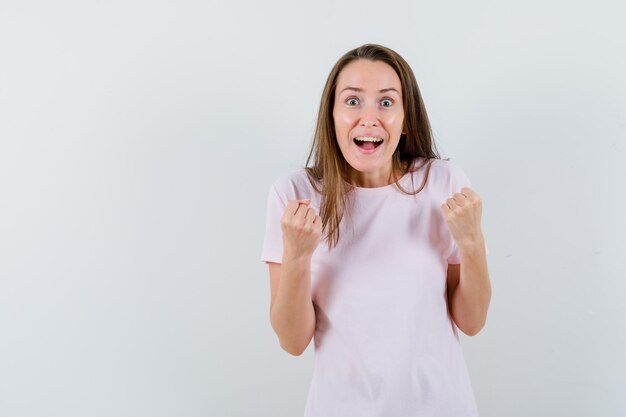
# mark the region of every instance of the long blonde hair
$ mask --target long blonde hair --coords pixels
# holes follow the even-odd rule
[[[427,114],[413,71],[405,60],[397,53],[389,48],[375,44],[365,44],[347,52],[339,59],[330,72],[322,94],[313,141],[304,168],[313,187],[322,195],[319,214],[322,219],[323,229],[327,231],[328,250],[337,245],[339,238],[339,225],[348,204],[348,192],[353,188],[345,184],[350,182],[351,170],[338,145],[332,114],[338,77],[343,68],[348,64],[358,59],[384,62],[393,68],[401,81],[404,113],[404,132],[400,138],[398,146],[392,157],[392,176],[397,187],[405,194],[414,195],[420,192],[425,186],[432,159],[441,159],[436,148]],[[419,189],[412,193],[402,188],[398,182],[401,177],[420,168],[428,163],[428,167],[423,183]],[[419,157],[426,158],[423,165],[413,170],[414,162]],[[313,155],[314,165],[308,166]]]

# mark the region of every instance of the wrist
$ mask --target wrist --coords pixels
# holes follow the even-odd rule
[[[485,240],[483,235],[481,231],[480,231],[475,234],[468,237],[462,241],[457,243],[460,249],[465,250],[473,250],[477,249],[484,248],[485,244]]]
[[[282,261],[283,264],[288,263],[305,263],[310,262],[311,258],[311,255],[296,253],[284,252],[283,256]]]

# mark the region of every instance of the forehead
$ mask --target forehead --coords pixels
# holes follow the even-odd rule
[[[401,94],[401,81],[393,68],[389,65],[381,61],[371,61],[363,59],[359,59],[350,63],[343,68],[338,77],[336,91],[340,92],[346,87],[354,87],[363,89],[366,92],[377,92],[382,89],[394,88]],[[347,91],[353,92],[351,89]]]

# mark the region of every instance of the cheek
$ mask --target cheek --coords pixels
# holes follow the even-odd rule
[[[345,136],[350,129],[352,125],[352,119],[347,113],[343,112],[337,112],[333,113],[335,128],[338,134],[341,134],[341,136]]]
[[[350,124],[352,119],[349,113],[347,112],[343,112],[339,111],[334,114],[335,123],[338,125],[342,125],[346,126]]]
[[[395,113],[396,114],[392,114],[388,115],[387,120],[387,125],[390,126],[401,126],[401,125],[403,121],[403,114]]]

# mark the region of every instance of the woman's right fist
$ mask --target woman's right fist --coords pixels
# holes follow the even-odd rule
[[[310,258],[317,247],[319,241],[322,234],[322,219],[313,208],[307,207],[310,203],[310,199],[301,199],[297,200],[289,200],[281,220],[281,227],[283,235],[283,242],[284,246],[283,261],[299,258]]]

